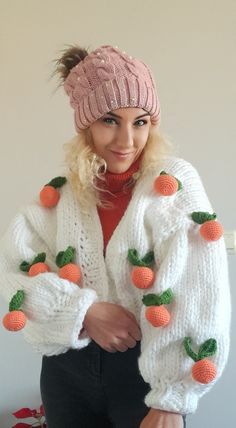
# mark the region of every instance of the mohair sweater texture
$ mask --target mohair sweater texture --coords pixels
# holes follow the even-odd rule
[[[199,398],[208,391],[221,375],[226,364],[229,351],[230,309],[229,275],[224,237],[212,242],[205,241],[199,233],[199,225],[192,220],[190,214],[194,211],[214,212],[198,173],[189,162],[177,157],[170,157],[158,168],[151,170],[136,183],[129,205],[107,244],[105,258],[104,253],[103,233],[96,205],[92,206],[87,214],[83,214],[68,181],[60,190],[61,195],[58,205],[52,209],[41,207],[38,200],[22,208],[12,221],[0,244],[0,290],[8,302],[18,289],[23,289],[26,295],[22,308],[28,319],[23,332],[27,341],[41,354],[56,355],[73,348],[78,350],[88,345],[91,339],[86,332],[78,338],[87,309],[96,301],[105,301],[120,304],[134,314],[142,331],[141,352],[138,362],[140,372],[146,382],[150,384],[151,390],[144,398],[148,407],[183,413],[192,413],[196,410]],[[193,379],[191,373],[193,362],[184,349],[183,338],[190,335],[196,348],[210,337],[217,340],[217,352],[211,359],[217,367],[217,377],[209,384],[200,384]],[[142,257],[150,251],[154,251],[156,277],[152,287],[146,290],[136,288],[131,281],[131,271],[133,267],[128,260],[128,250],[135,248]],[[161,293],[170,288],[175,298],[168,308],[172,318],[166,327],[153,327],[145,317],[146,306],[142,302],[142,297],[149,293]],[[70,245],[76,249],[76,262],[81,268],[83,277],[81,287],[67,280],[59,278],[55,259],[58,252],[66,249]],[[171,196],[163,196],[154,191],[153,182],[162,170],[178,178],[184,188]],[[51,271],[31,278],[18,269],[22,260],[31,260],[39,253],[45,251]]]

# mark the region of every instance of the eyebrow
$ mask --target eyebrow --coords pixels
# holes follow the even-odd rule
[[[111,112],[106,113],[108,114],[115,117],[122,119],[124,119],[122,117],[118,115]],[[148,115],[149,117],[150,115],[150,113],[145,113],[143,114],[138,116],[134,119],[139,119],[140,118]]]

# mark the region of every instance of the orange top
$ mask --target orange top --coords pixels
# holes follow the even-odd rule
[[[141,155],[130,167],[125,173],[118,174],[107,171],[105,174],[105,182],[101,180],[98,181],[98,185],[99,187],[107,190],[111,193],[101,191],[100,193],[104,200],[114,203],[112,208],[102,207],[97,208],[103,232],[104,242],[104,255],[109,240],[113,232],[117,226],[123,215],[128,205],[132,195],[132,192],[135,182],[132,183],[132,175],[138,171],[141,159]]]

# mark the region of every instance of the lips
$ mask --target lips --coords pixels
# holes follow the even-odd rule
[[[112,151],[112,153],[119,155],[127,156],[128,155],[133,154],[131,152],[127,153],[120,152]]]

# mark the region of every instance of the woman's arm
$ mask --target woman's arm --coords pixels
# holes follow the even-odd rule
[[[14,294],[20,289],[24,290],[25,296],[22,308],[28,320],[23,332],[27,341],[31,343],[36,350],[46,355],[52,355],[64,352],[70,348],[81,348],[87,345],[90,340],[89,336],[78,338],[86,312],[90,305],[99,300],[95,290],[88,288],[83,289],[74,283],[59,277],[57,273],[58,269],[55,263],[56,239],[56,210],[47,210],[35,204],[26,208],[16,215],[5,234],[0,243],[0,291],[8,303]],[[46,252],[47,258],[46,260],[52,272],[40,274],[34,277],[29,277],[26,272],[22,272],[19,267],[21,262],[32,260],[39,252]]]
[[[147,306],[142,304],[140,327],[142,331],[141,354],[139,360],[139,367],[144,380],[151,385],[151,390],[145,398],[145,403],[151,408],[180,413],[191,413],[196,410],[199,398],[207,392],[221,375],[227,361],[229,349],[230,300],[227,255],[223,237],[216,241],[206,241],[199,233],[199,225],[192,220],[191,213],[195,211],[203,211],[212,212],[212,208],[207,197],[198,173],[189,163],[181,161],[169,173],[177,177],[183,183],[183,190],[175,195],[173,202],[165,212],[160,215],[154,204],[148,215],[152,230],[154,246],[155,259],[158,266],[155,284],[144,294],[153,293],[160,294],[170,288],[174,297],[172,304],[166,305],[171,317],[169,324],[163,327],[153,327],[146,318],[145,314]],[[217,349],[215,355],[208,357],[217,367],[216,378],[206,385],[193,379],[191,371],[194,362],[187,353],[183,343],[185,337],[192,337],[192,349],[197,353],[204,342],[211,338],[216,339]]]

